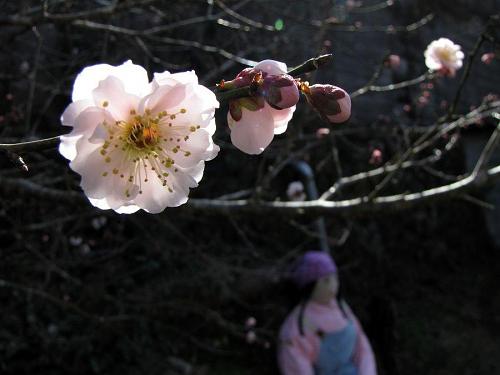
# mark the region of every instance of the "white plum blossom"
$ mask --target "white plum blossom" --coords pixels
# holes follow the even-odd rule
[[[300,181],[293,181],[288,185],[287,192],[286,191],[288,198],[292,201],[304,201],[306,200],[306,196],[303,183]]]
[[[267,102],[263,101],[261,108],[252,108],[252,110],[244,107],[241,108],[241,114],[239,119],[234,118],[229,110],[227,117],[228,124],[231,131],[231,140],[233,145],[242,151],[249,154],[260,154],[271,142],[275,135],[285,133],[288,123],[291,119],[296,108],[296,105],[283,109],[276,109],[271,107]],[[284,63],[272,60],[264,60],[257,64],[254,69],[268,74],[278,76],[287,73],[287,67]]]
[[[455,71],[461,68],[463,64],[464,54],[461,50],[461,46],[446,38],[440,38],[434,41],[429,44],[424,53],[426,66],[431,70],[440,72],[446,75],[453,76],[455,75]]]
[[[204,162],[213,159],[219,151],[219,147],[213,143],[212,136],[215,131],[214,111],[219,105],[213,92],[200,84],[194,71],[171,74],[167,72],[155,73],[153,80],[149,82],[147,72],[141,67],[128,61],[119,66],[100,64],[85,68],[77,77],[74,84],[71,103],[61,117],[62,124],[73,128],[70,133],[61,137],[59,152],[70,161],[70,168],[81,175],[81,187],[92,204],[100,209],[111,209],[119,213],[133,213],[140,209],[153,213],[161,212],[167,207],[179,206],[187,201],[190,188],[196,187],[203,176]]]

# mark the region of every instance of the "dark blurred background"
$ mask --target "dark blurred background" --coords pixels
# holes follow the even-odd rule
[[[319,247],[313,215],[288,215],[267,213],[168,208],[159,215],[139,213],[128,216],[97,210],[79,196],[79,179],[55,149],[20,154],[30,169],[27,173],[1,152],[0,163],[0,374],[276,374],[275,354],[277,330],[290,307],[290,289],[282,277],[291,261],[305,251]],[[491,18],[500,8],[500,1],[436,0],[353,1],[313,0],[252,0],[4,1],[0,1],[0,144],[65,134],[58,119],[70,100],[73,79],[84,66],[103,62],[116,65],[130,59],[152,72],[195,69],[202,83],[208,86],[232,78],[248,64],[268,58],[284,61],[291,67],[322,53],[333,53],[333,62],[304,78],[311,82],[333,83],[353,92],[367,83],[389,53],[400,55],[400,67],[380,69],[377,86],[416,78],[426,72],[423,51],[432,40],[446,36],[462,46],[467,58]],[[374,347],[380,374],[500,374],[500,268],[500,187],[490,186],[404,209],[325,216],[329,243],[338,265],[346,299],[359,317]],[[287,130],[261,156],[247,156],[231,146],[224,107],[218,112],[215,142],[222,147],[218,157],[206,165],[204,180],[191,193],[192,198],[253,197],[269,200],[286,200],[287,185],[302,178],[291,165],[277,170],[291,154],[311,164],[321,193],[341,177],[373,169],[405,151],[421,130],[430,127],[446,114],[461,81],[462,69],[455,78],[441,78],[393,91],[369,93],[353,99],[353,113],[349,124],[333,128],[323,122],[302,102]],[[455,140],[448,150],[446,138],[427,153],[443,152],[433,165],[399,171],[385,188],[384,195],[419,191],[448,182],[472,170],[496,122],[486,119],[448,135]],[[491,28],[476,54],[455,113],[464,114],[499,92],[499,57],[489,64],[480,62],[482,53],[498,53],[498,27]],[[347,199],[369,193],[382,178],[378,176],[342,190],[337,198]],[[317,128],[330,127],[330,135],[317,137]],[[500,153],[496,150],[491,165],[500,164]],[[380,150],[383,159],[373,160],[373,150]]]

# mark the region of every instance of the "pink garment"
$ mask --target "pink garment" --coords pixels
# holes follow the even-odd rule
[[[357,340],[353,360],[359,375],[376,375],[376,366],[374,356],[369,342],[358,320],[346,304],[347,320],[344,316],[335,298],[327,306],[311,301],[307,303],[303,316],[303,326],[304,334],[300,335],[298,320],[299,306],[295,307],[286,319],[280,330],[278,354],[278,364],[283,375],[314,375],[314,366],[319,354],[321,342],[321,333],[329,333],[339,331],[346,327],[349,320],[353,320],[357,329]]]

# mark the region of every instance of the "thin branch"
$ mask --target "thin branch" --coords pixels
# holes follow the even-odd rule
[[[330,62],[333,58],[333,54],[326,54],[313,58],[309,59],[300,65],[288,71],[288,74],[292,76],[297,76],[317,70],[320,67]]]
[[[496,18],[492,17],[486,26],[484,30],[478,38],[472,50],[469,54],[467,60],[458,88],[452,103],[448,110],[447,119],[450,119],[453,115],[455,111],[463,89],[468,78],[470,74],[474,59],[478,52],[481,46],[486,39],[487,33],[492,26],[494,22],[498,22],[498,17]]]
[[[0,150],[5,150],[13,152],[26,151],[37,151],[56,147],[60,141],[60,136],[57,136],[44,139],[32,141],[15,143],[11,144],[0,144]]]
[[[282,215],[301,215],[306,213],[313,215],[342,215],[351,216],[372,213],[406,209],[435,200],[449,198],[485,185],[500,178],[500,164],[487,170],[484,179],[477,181],[472,174],[452,183],[413,193],[406,193],[377,197],[371,199],[367,196],[335,201],[316,200],[299,202],[267,201],[247,199],[243,200],[191,199],[180,209],[193,209],[205,212],[232,213],[250,213]],[[46,188],[22,179],[5,178],[0,176],[0,191],[8,193],[14,191],[18,194],[69,203],[86,203],[88,199],[81,193]]]
[[[104,24],[86,20],[76,20],[71,23],[76,26],[88,29],[107,31],[115,34],[119,34],[134,37],[142,37],[146,39],[163,43],[182,46],[199,49],[205,52],[219,54],[225,58],[234,60],[244,65],[251,66],[255,65],[257,62],[237,56],[237,55],[218,47],[200,43],[196,41],[179,39],[168,37],[160,37],[152,35],[146,31],[132,29],[106,24]]]
[[[497,145],[500,140],[500,121],[496,127],[489,139],[481,154],[479,159],[472,173],[475,178],[483,178],[488,166],[488,163]],[[498,120],[498,113],[497,118]]]
[[[351,98],[352,99],[371,91],[378,92],[382,92],[391,91],[411,86],[418,84],[434,77],[435,73],[429,71],[413,79],[383,86],[372,85],[369,81],[368,85],[361,88],[357,90],[350,94]]]
[[[243,16],[233,10],[225,5],[222,1],[218,0],[215,0],[216,4],[222,9],[224,10],[224,12],[233,17],[246,24],[255,28],[264,30],[269,31],[277,31],[275,27],[274,26],[266,25],[260,22],[258,22]]]

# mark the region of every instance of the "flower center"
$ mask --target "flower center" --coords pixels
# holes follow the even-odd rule
[[[116,175],[125,181],[123,194],[127,198],[132,197],[134,189],[138,189],[137,193],[142,194],[142,188],[150,181],[150,177],[156,177],[169,192],[173,192],[173,186],[169,176],[179,170],[173,158],[174,154],[178,157],[191,157],[191,151],[188,143],[191,134],[200,129],[200,125],[177,125],[175,119],[180,115],[188,112],[183,108],[176,113],[169,113],[165,110],[153,115],[148,108],[141,116],[134,110],[130,110],[130,117],[125,121],[117,121],[113,124],[104,124],[108,134],[99,152],[103,157],[105,167],[101,175],[105,178],[109,175]]]
[[[156,147],[160,140],[160,133],[158,125],[161,119],[160,115],[154,118],[150,118],[148,114],[140,116],[136,115],[132,121],[128,122],[125,132],[125,141],[128,146],[138,151],[152,150]]]
[[[438,58],[443,61],[446,62],[452,62],[454,59],[454,51],[448,48],[444,48],[438,51]]]

